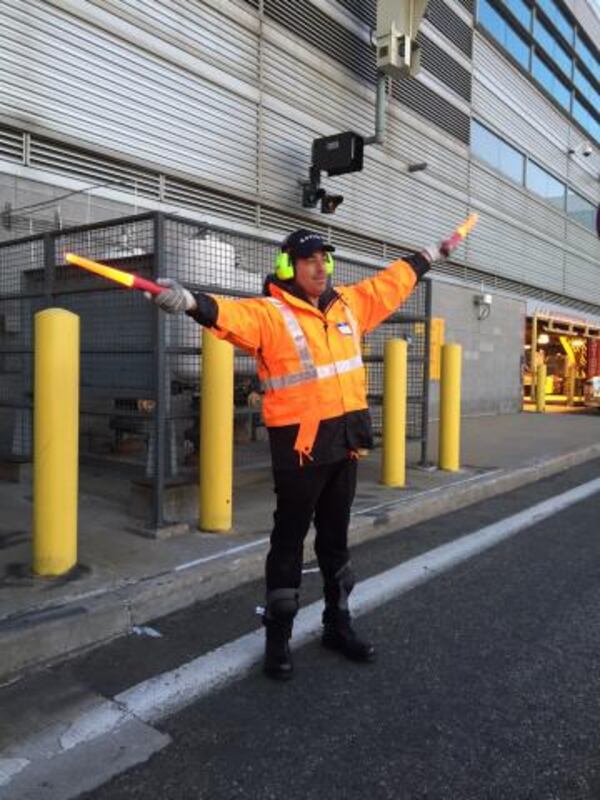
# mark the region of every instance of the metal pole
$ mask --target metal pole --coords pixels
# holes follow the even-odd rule
[[[545,388],[547,372],[546,364],[540,364],[537,368],[536,407],[537,411],[541,413],[545,412],[546,402],[546,393]]]
[[[567,367],[567,377],[566,375],[567,391],[566,393],[567,397],[567,406],[573,406],[575,402],[575,389],[576,367],[575,363],[569,363]]]
[[[44,280],[44,294],[47,307],[52,307],[52,298],[54,286],[55,268],[54,248],[55,238],[51,233],[45,233],[43,237]]]
[[[431,280],[425,280],[423,285],[426,287],[426,300],[425,341],[425,351],[423,368],[422,409],[421,432],[421,466],[427,466],[428,450],[429,422],[429,402],[430,380],[431,337],[432,294],[432,284]]]
[[[537,339],[538,321],[537,316],[534,315],[532,322],[531,347],[530,354],[531,389],[530,402],[536,402],[536,390],[537,368],[536,364],[537,348]]]
[[[153,502],[153,513],[152,524],[158,528],[164,524],[165,457],[166,444],[165,440],[166,386],[165,319],[165,314],[157,308],[153,310],[155,315],[154,335],[155,385],[155,438],[154,461]],[[156,212],[154,216],[154,245],[153,278],[163,277],[164,263],[164,219],[161,212]]]
[[[387,96],[386,92],[387,86],[387,76],[379,73],[377,82],[376,97],[375,126],[375,135],[364,139],[364,145],[373,144],[383,144],[385,140],[387,117]]]

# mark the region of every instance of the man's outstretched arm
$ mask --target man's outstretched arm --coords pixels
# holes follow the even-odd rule
[[[243,349],[254,354],[261,348],[261,315],[262,307],[260,301],[254,298],[236,300],[217,297],[200,292],[193,293],[172,279],[158,279],[158,283],[165,287],[165,291],[153,297],[146,295],[150,299],[160,308],[168,313],[185,313],[201,325],[210,329],[218,338],[222,338]]]

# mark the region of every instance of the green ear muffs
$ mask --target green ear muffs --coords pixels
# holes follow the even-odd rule
[[[277,257],[275,263],[275,273],[278,279],[283,280],[288,280],[294,278],[294,267],[291,258],[287,252],[280,252]]]
[[[294,266],[292,260],[287,252],[280,252],[277,257],[275,263],[275,275],[281,280],[289,280],[294,278]],[[332,275],[334,270],[334,260],[332,254],[329,252],[325,252],[325,259],[326,275]]]

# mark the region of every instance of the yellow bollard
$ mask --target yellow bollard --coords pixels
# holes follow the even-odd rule
[[[441,379],[440,386],[440,419],[439,442],[439,465],[441,469],[457,472],[460,468],[460,437],[461,415],[461,370],[462,348],[459,344],[444,344],[442,348]]]
[[[566,400],[568,406],[574,406],[575,402],[575,387],[576,367],[574,363],[569,363],[567,367],[567,375],[566,379],[567,391],[567,402]]]
[[[541,364],[537,366],[536,385],[536,410],[539,412],[545,412],[546,404],[546,364]]]
[[[225,532],[232,528],[233,440],[233,374],[233,345],[218,338],[203,328],[202,337],[202,389],[201,394],[200,457],[199,528],[206,531]]]
[[[384,358],[383,417],[382,466],[381,481],[385,486],[400,487],[405,486],[406,442],[407,369],[407,360],[408,344],[402,338],[385,341]]]
[[[36,313],[34,325],[35,345],[34,372],[33,513],[33,572],[40,576],[56,576],[64,574],[77,564],[78,441],[79,435],[79,344],[80,336],[79,317],[65,309],[53,308]]]

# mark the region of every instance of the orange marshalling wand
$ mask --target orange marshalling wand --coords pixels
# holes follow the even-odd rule
[[[462,242],[478,222],[478,213],[471,213],[463,223],[459,226],[456,229],[449,239],[444,242],[441,249],[447,255]]]
[[[105,265],[95,261],[78,256],[72,253],[65,253],[65,261],[71,264],[87,270],[104,278],[120,284],[125,287],[138,289],[149,292],[154,295],[158,295],[166,289],[154,282],[116,268]]]

